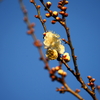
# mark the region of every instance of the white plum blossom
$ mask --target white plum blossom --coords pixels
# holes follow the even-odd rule
[[[58,58],[58,54],[56,50],[54,49],[47,49],[46,53],[46,57],[50,60],[54,60]]]
[[[44,45],[44,48],[48,49],[47,50],[47,52],[51,51],[49,52],[57,50],[56,51],[56,52],[53,52],[56,54],[52,54],[52,56],[57,54],[55,53],[58,52],[56,53],[63,54],[65,50],[65,48],[61,43],[60,35],[54,33],[50,31],[46,32],[44,34],[44,43],[43,41]],[[46,56],[49,57],[50,57],[50,55],[48,56],[49,53],[47,53]],[[58,57],[54,57],[55,59]]]
[[[58,38],[61,37],[57,34],[55,34],[50,31],[47,32],[43,34],[45,34],[44,40],[44,44],[45,48],[52,47],[54,47],[55,43],[57,45],[61,43],[61,40]]]

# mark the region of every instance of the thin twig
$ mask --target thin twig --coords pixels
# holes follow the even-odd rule
[[[42,17],[40,13],[40,8],[38,8],[36,3],[35,0],[34,1],[33,3],[37,11],[38,15],[38,17],[43,27],[45,32],[47,31],[45,23],[43,21]]]
[[[66,83],[65,85],[65,81],[63,84],[65,87],[67,91],[68,92],[69,92],[79,99],[80,100],[84,100],[80,95],[71,89],[69,87]]]

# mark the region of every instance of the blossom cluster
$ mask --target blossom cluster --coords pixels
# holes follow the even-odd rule
[[[47,49],[46,53],[46,57],[50,60],[52,60],[57,59],[60,54],[63,54],[65,56],[63,58],[65,59],[67,57],[69,62],[70,58],[70,57],[67,52],[67,56],[65,52],[64,54],[65,51],[65,48],[61,42],[60,35],[57,34],[52,32],[53,31],[49,31],[44,33],[43,32],[44,38],[44,42],[43,42],[45,50],[46,49]]]

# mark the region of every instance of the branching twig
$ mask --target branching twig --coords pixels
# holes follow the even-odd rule
[[[56,20],[54,21],[58,21],[64,28],[65,29],[68,41],[67,41],[63,39],[64,42],[68,44],[70,48],[73,61],[74,65],[74,67],[75,71],[71,69],[69,65],[61,58],[60,59],[60,66],[57,70],[57,68],[55,68],[51,69],[48,63],[48,62],[47,58],[45,58],[41,48],[42,44],[40,41],[40,40],[37,39],[34,33],[34,25],[33,23],[31,24],[28,18],[27,10],[25,8],[24,3],[23,5],[22,0],[19,0],[22,10],[24,14],[24,20],[26,23],[28,27],[29,31],[27,33],[31,35],[32,35],[34,41],[34,45],[38,48],[40,55],[41,60],[43,61],[45,65],[45,69],[47,69],[49,73],[52,80],[53,81],[55,80],[61,83],[64,87],[64,89],[60,89],[60,91],[58,88],[58,91],[63,92],[69,92],[75,96],[80,100],[84,100],[79,94],[71,89],[65,81],[64,79],[66,75],[67,74],[63,75],[61,73],[61,78],[57,77],[55,74],[56,70],[57,72],[60,67],[61,70],[61,68],[62,62],[70,72],[75,76],[77,80],[81,83],[82,87],[83,88],[90,94],[93,99],[93,100],[97,100],[96,96],[95,95],[95,88],[93,84],[93,78],[91,82],[90,78],[89,81],[90,83],[88,84],[92,84],[91,86],[91,90],[90,90],[81,77],[80,74],[77,63],[76,59],[77,61],[74,51],[74,47],[73,47],[70,35],[69,28],[67,26],[66,22],[66,18],[64,18],[68,15],[64,10],[64,13],[62,14],[62,18],[56,17],[53,13],[46,5],[43,0],[40,0],[40,1],[43,5],[46,10],[50,13],[50,17],[51,16]],[[46,20],[45,19],[43,20],[41,15],[40,12],[40,5],[37,5],[35,1],[36,0],[30,0],[31,3],[33,3],[37,11],[38,16],[37,14],[35,17],[39,19],[42,25],[45,32],[47,32],[46,26],[45,24]],[[60,9],[60,6],[63,7],[65,4],[66,0],[62,0],[62,4],[59,6]],[[63,15],[64,14],[65,12],[65,15]]]
[[[77,63],[76,58],[74,51],[74,47],[73,47],[70,35],[69,28],[67,27],[66,20],[64,18],[63,16],[63,18],[64,20],[57,20],[64,28],[66,32],[68,41],[68,44],[71,50],[71,54],[73,59],[74,67],[75,67],[76,75],[72,69],[70,69],[70,67],[66,64],[65,63],[65,62],[61,60],[70,72],[75,76],[77,80],[81,83],[82,87],[83,88],[91,95],[94,100],[98,100],[97,99],[94,92],[89,89],[84,82],[80,75],[80,74]],[[50,14],[51,12],[51,16],[55,18],[56,21],[56,17],[54,17],[52,12],[51,11],[45,4],[43,0],[40,0],[40,1],[47,10]],[[62,1],[64,2],[65,0]],[[63,5],[62,4],[62,6],[63,6]]]
[[[34,31],[32,31],[33,30],[32,25],[30,23],[29,19],[28,19],[28,15],[27,12],[25,12],[26,10],[22,2],[22,0],[19,0],[20,1],[20,3],[22,10],[24,14],[24,20],[26,23],[30,32],[28,32],[28,35],[30,33],[30,35],[32,35],[33,38],[34,40],[34,45],[38,48],[41,58],[45,64],[46,67],[45,68],[50,72],[50,69],[48,62],[45,58],[43,54],[41,47],[42,46],[39,40],[37,40],[36,36],[35,36]],[[55,80],[56,80],[61,83],[61,84],[65,86],[67,92],[70,92],[72,94],[75,95],[76,97],[79,98],[80,100],[85,100],[78,94],[76,92],[69,88],[69,87],[64,80],[63,76],[62,78],[59,78],[56,76],[54,77],[54,74],[52,78],[52,75],[51,76],[52,79],[54,79],[55,78]],[[39,16],[39,19],[41,22],[43,22],[41,21],[42,19],[40,18],[41,15],[40,15],[40,12],[38,11],[39,14],[38,15]],[[34,2],[34,4],[37,4]],[[42,24],[44,26],[44,24],[43,23]],[[35,5],[36,6],[36,5]]]

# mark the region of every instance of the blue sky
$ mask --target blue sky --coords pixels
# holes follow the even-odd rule
[[[3,0],[0,4],[0,100],[54,100],[59,100],[63,99],[72,100],[76,100],[78,99],[68,93],[63,94],[59,94],[59,93],[55,91],[57,86],[58,87],[62,87],[60,86],[62,85],[56,82],[51,82],[51,80],[49,77],[48,72],[44,70],[44,66],[43,62],[39,61],[39,55],[37,50],[38,49],[33,46],[33,41],[32,37],[26,34],[27,28],[27,27],[23,20],[23,14],[20,8],[18,0]],[[86,83],[88,83],[87,76],[90,75],[96,79],[95,85],[96,84],[100,85],[100,77],[99,79],[100,73],[100,69],[99,65],[100,59],[100,37],[100,4],[100,0],[69,0],[69,4],[67,5],[68,9],[67,11],[69,15],[67,18],[67,24],[70,29],[71,38],[75,49],[75,53],[78,57],[77,61],[81,75]],[[43,42],[42,33],[44,32],[39,20],[34,18],[36,11],[34,7],[29,1],[30,0],[23,0],[24,3],[28,11],[28,13],[30,21],[35,23],[36,24],[35,29],[35,33],[38,39],[42,40]],[[92,99],[81,87],[81,86],[67,69],[63,66],[63,68],[68,74],[69,75],[65,78],[69,86],[74,90],[79,87],[81,90],[80,95],[87,100],[92,100]],[[53,25],[49,22],[53,19],[52,18],[48,19],[46,25],[48,30],[50,30],[54,31],[59,34],[60,34],[61,38],[65,38],[66,39],[65,31],[61,25],[60,27],[59,23]],[[55,10],[59,11],[56,6],[59,0],[49,0],[53,3],[52,4],[51,10]],[[53,60],[55,61],[50,61],[50,66],[53,67],[57,66],[57,61]],[[45,18],[44,14],[47,13],[43,10],[43,6],[41,5],[41,15]],[[98,100],[100,99],[100,95],[96,90],[96,93]],[[70,53],[69,47],[66,45],[66,51]],[[72,61],[69,64],[73,70],[73,65]],[[36,0],[37,4],[42,4],[37,0]],[[45,52],[44,48],[43,51]],[[47,2],[47,0],[44,1]]]

